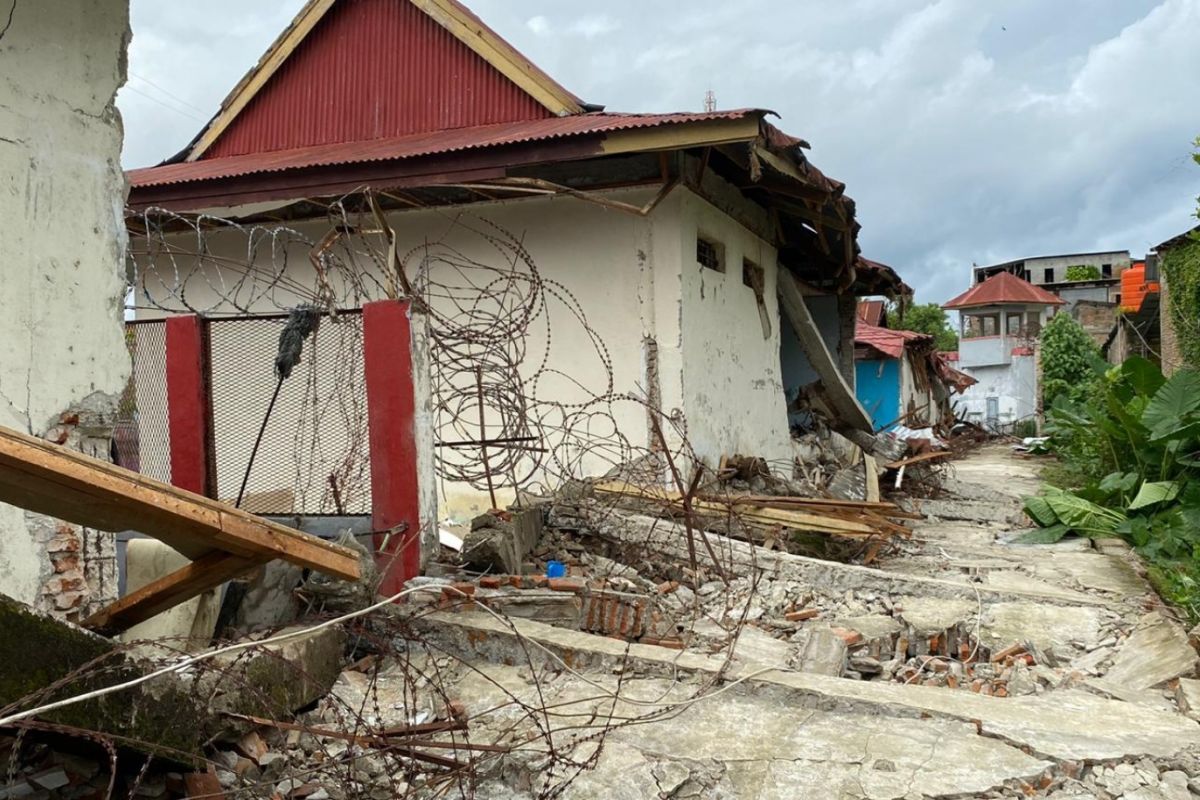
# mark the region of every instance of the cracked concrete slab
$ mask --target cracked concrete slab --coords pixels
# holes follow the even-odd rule
[[[855,710],[910,719],[924,715],[979,723],[983,730],[1046,757],[1069,760],[1096,760],[1148,756],[1170,756],[1189,747],[1200,747],[1200,724],[1179,715],[1076,691],[1061,691],[1046,695],[1004,699],[917,685],[862,681],[790,671],[732,667],[727,670],[721,658],[641,644],[631,644],[525,620],[513,620],[507,625],[485,614],[435,612],[412,620],[433,642],[465,658],[485,657],[502,663],[528,651],[519,640],[544,647],[574,669],[610,670],[624,664],[645,674],[724,674],[731,679],[741,678],[749,687],[782,692],[797,709],[815,702],[824,709]],[[560,664],[552,657],[546,663]]]
[[[1194,675],[1200,660],[1181,627],[1158,612],[1153,612],[1144,617],[1137,628],[1120,648],[1112,668],[1100,679],[1101,683],[1132,690],[1147,689],[1177,677]]]
[[[739,581],[759,587],[754,616],[731,660],[726,630],[701,619],[695,630],[713,629],[681,650],[609,639],[524,619],[502,622],[482,613],[422,613],[411,620],[436,647],[474,661],[484,675],[463,679],[482,699],[500,702],[505,689],[529,698],[528,669],[556,676],[537,690],[568,730],[594,727],[599,719],[641,717],[652,707],[669,712],[608,733],[594,763],[562,795],[574,798],[858,797],[862,798],[1064,796],[1081,767],[1092,784],[1118,789],[1135,763],[1145,781],[1122,796],[1168,796],[1157,771],[1200,764],[1200,723],[1188,717],[1200,691],[1184,681],[1174,693],[1162,682],[1195,673],[1198,660],[1181,627],[1161,615],[1138,616],[1150,588],[1121,549],[1097,551],[1088,540],[1071,539],[1052,545],[1020,545],[1009,541],[1028,522],[1020,517],[1017,487],[1038,488],[1031,466],[994,447],[963,462],[955,486],[972,501],[956,501],[967,516],[997,509],[996,520],[920,522],[917,535],[873,569],[788,555],[719,537],[712,541]],[[617,543],[645,545],[666,558],[685,558],[686,540],[671,523],[637,517],[611,518],[602,535]],[[556,731],[553,740],[584,758],[597,752]],[[815,615],[789,624],[783,611],[803,607]],[[525,798],[505,783],[489,796]],[[532,653],[535,662],[525,670],[503,665],[524,662]],[[985,480],[1005,488],[997,492],[972,481]],[[620,700],[605,695],[621,687]]]

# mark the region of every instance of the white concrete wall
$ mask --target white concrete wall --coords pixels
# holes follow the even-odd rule
[[[700,458],[714,467],[723,455],[760,456],[790,474],[791,449],[780,357],[781,329],[776,287],[777,267],[775,248],[696,195],[683,192],[678,230],[683,242],[682,303],[683,392],[689,439]],[[695,240],[700,233],[721,243],[725,254],[725,272],[705,268],[695,260]],[[756,293],[742,281],[743,259],[749,259],[764,270],[763,300],[768,322],[766,332],[761,321]]]
[[[484,263],[498,263],[499,254],[478,235],[492,222],[519,237],[546,285],[549,304],[531,322],[522,372],[527,394],[548,402],[532,409],[550,431],[565,424],[586,434],[585,441],[554,449],[571,457],[569,464],[553,464],[543,480],[551,486],[566,477],[602,474],[615,464],[642,454],[650,443],[649,418],[644,404],[619,397],[655,398],[666,415],[685,421],[689,440],[699,455],[715,464],[722,454],[744,453],[785,460],[790,454],[780,368],[780,327],[776,296],[775,251],[741,224],[681,186],[645,218],[571,198],[537,198],[478,204],[463,211],[416,210],[389,215],[402,253],[412,252],[409,275],[418,281],[424,269],[439,283],[461,283],[462,276],[440,257],[454,252]],[[489,506],[484,487],[449,483],[438,485],[441,517],[464,520]],[[215,267],[189,281],[188,296],[194,307],[221,312]],[[703,269],[695,260],[697,231],[722,241],[728,270],[723,274]],[[755,294],[741,282],[743,256],[763,267],[766,283],[764,298],[770,331],[764,336]],[[244,260],[246,237],[214,232],[206,241],[214,255]],[[456,425],[436,431],[442,439],[471,439],[478,436],[477,411],[472,405]],[[289,275],[302,286],[316,283],[304,248],[296,245],[289,253]],[[303,299],[277,290],[254,301],[254,310],[270,312]],[[656,189],[633,189],[605,193],[612,198],[641,206],[654,196]],[[329,229],[324,221],[294,225],[315,242]],[[511,499],[510,481],[498,480],[498,501]],[[433,299],[435,309],[462,317],[447,300]],[[460,374],[453,384],[465,390],[474,384],[474,375]],[[586,326],[568,308],[576,300],[586,318]],[[549,328],[550,361],[541,370]],[[379,287],[372,285],[363,299],[376,299]],[[587,451],[583,446],[603,442],[606,447]]]
[[[969,420],[983,424],[986,420],[987,398],[997,398],[999,402],[999,422],[1002,427],[1036,415],[1039,391],[1038,386],[1035,356],[1013,356],[1009,365],[968,368],[960,366],[961,370],[980,381],[952,400],[960,415],[966,410]]]
[[[129,34],[127,0],[44,0],[16,4],[10,26],[0,43],[0,203],[0,425],[47,436],[107,459],[112,415],[130,369],[122,334],[123,257],[125,241],[122,211],[125,186],[119,162],[123,131],[113,96],[125,77],[125,52]],[[112,536],[65,525],[8,506],[0,507],[0,593],[63,613],[81,614],[116,596],[115,549]]]

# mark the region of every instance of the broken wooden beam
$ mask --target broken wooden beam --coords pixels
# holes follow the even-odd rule
[[[903,459],[891,462],[885,465],[885,469],[890,470],[898,469],[915,464],[940,460],[953,456],[953,451],[934,451]]]
[[[194,559],[217,550],[249,559],[268,560],[277,558],[345,580],[357,580],[360,575],[359,555],[355,552],[233,507],[11,429],[0,427],[0,501],[48,516],[102,530],[114,531],[131,530],[156,538]]]
[[[82,623],[83,627],[108,635],[115,635],[243,574],[262,563],[257,561],[219,551],[214,551],[159,579],[140,588],[92,615]]]
[[[131,530],[159,539],[194,562],[142,588],[90,617],[84,625],[109,632],[124,630],[272,559],[280,559],[345,580],[360,579],[360,556],[356,552],[262,518],[220,502],[175,487],[23,433],[0,427],[0,502],[100,530],[116,531]]]
[[[798,283],[787,269],[779,269],[777,278],[778,292],[782,308],[798,338],[810,364],[820,379],[823,391],[833,412],[837,415],[838,426],[867,433],[874,433],[872,421],[857,399],[853,390],[847,383],[835,359],[826,346],[822,336],[806,304]]]

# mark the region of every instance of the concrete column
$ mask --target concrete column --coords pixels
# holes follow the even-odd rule
[[[101,458],[108,458],[115,409],[131,368],[121,329],[126,237],[121,213],[126,186],[120,164],[122,132],[114,95],[125,79],[125,52],[129,35],[128,0],[40,0],[15,4],[4,4],[0,58],[0,234],[4,255],[0,266],[0,423]],[[0,593],[65,616],[84,616],[116,597],[115,537],[0,505]]]
[[[212,414],[209,376],[209,351],[205,323],[198,315],[169,317],[165,322],[167,403],[170,444],[171,483],[180,488],[207,496],[215,496],[215,482],[211,448]]]
[[[372,495],[372,522],[375,533],[376,558],[381,578],[379,593],[386,596],[400,591],[405,581],[420,574],[422,560],[421,505],[415,387],[411,324],[408,301],[386,300],[366,304],[363,309],[364,361],[367,393]]]

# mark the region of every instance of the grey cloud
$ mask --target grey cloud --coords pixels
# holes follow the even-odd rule
[[[963,289],[970,264],[1045,252],[1125,247],[1138,252],[1186,228],[1200,190],[1200,174],[1187,157],[1190,142],[1200,131],[1200,47],[1200,0],[1014,0],[996,5],[967,0],[897,0],[693,2],[684,15],[675,3],[615,0],[605,7],[565,0],[467,0],[475,11],[548,72],[586,100],[629,111],[698,110],[709,87],[723,107],[762,106],[781,113],[780,127],[813,143],[811,158],[826,173],[846,182],[859,207],[866,253],[896,266],[925,300],[944,300]],[[301,4],[300,0],[259,5],[216,0],[197,10],[190,5],[133,0],[132,70],[210,113]],[[127,91],[120,96],[128,134],[126,164],[143,165],[175,152],[197,131],[200,122]],[[161,93],[133,78],[131,88],[161,97]]]

